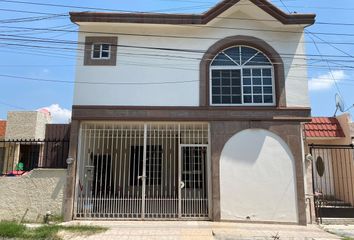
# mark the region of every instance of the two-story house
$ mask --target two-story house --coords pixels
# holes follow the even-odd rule
[[[308,94],[304,28],[314,23],[315,14],[287,14],[266,0],[224,0],[203,14],[116,13],[92,12],[70,12],[71,21],[79,26],[77,67],[72,120],[71,143],[65,204],[65,219],[180,219],[276,222],[306,224],[302,139],[300,123],[309,120],[310,110]]]

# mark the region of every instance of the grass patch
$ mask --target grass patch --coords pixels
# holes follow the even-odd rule
[[[98,233],[103,232],[107,230],[107,228],[100,227],[94,226],[86,226],[82,225],[74,226],[49,225],[44,225],[40,227],[36,228],[29,228],[22,224],[19,224],[15,222],[1,221],[0,224],[0,237],[3,238],[29,239],[47,240],[62,240],[58,235],[58,231],[64,231],[78,233],[84,235],[92,235]]]

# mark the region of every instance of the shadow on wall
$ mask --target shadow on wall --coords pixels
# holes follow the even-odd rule
[[[235,146],[235,152],[237,152],[237,161],[245,164],[252,165],[256,162],[263,148],[265,143],[266,137],[265,135],[257,135],[257,138],[254,138],[254,134],[257,134],[258,129],[250,129],[246,131],[242,131],[236,134],[238,138],[242,138],[243,143],[246,143],[241,145],[237,144],[237,146],[234,145],[229,147],[234,148]],[[222,155],[224,161],[236,161],[234,151],[230,151],[226,150],[228,146],[227,144],[235,137],[235,135],[229,139],[227,143],[226,143],[221,155]],[[248,133],[253,132],[253,135]]]

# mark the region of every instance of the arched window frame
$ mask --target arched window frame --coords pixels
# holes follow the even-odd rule
[[[209,94],[209,105],[212,106],[275,106],[277,105],[275,80],[274,73],[275,72],[274,65],[271,59],[261,50],[255,47],[244,44],[235,44],[219,51],[212,59],[209,64],[209,90],[208,88]],[[262,103],[253,103],[253,99],[251,103],[244,103],[243,80],[243,69],[270,69],[271,73],[272,89],[272,96],[272,103],[265,103],[262,101]],[[241,103],[213,103],[212,82],[212,70],[240,70],[240,82],[241,94],[240,92]],[[249,59],[248,59],[246,63],[239,65],[235,63],[237,65],[213,66],[212,64],[219,54],[223,52],[236,47],[243,47],[253,49],[258,53]],[[270,64],[271,65],[255,65],[245,66],[245,64],[251,60],[255,56],[259,53],[266,57]],[[249,85],[245,85],[251,87],[251,92],[250,96],[253,97],[253,84]],[[264,94],[263,89],[263,82],[261,86],[262,88],[262,100]],[[239,57],[241,58],[241,53]],[[245,94],[248,95],[250,94]]]

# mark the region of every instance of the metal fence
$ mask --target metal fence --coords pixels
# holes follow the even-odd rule
[[[83,123],[80,130],[79,159],[75,211],[75,218],[82,219],[207,219],[209,215],[208,204],[208,155],[209,131],[207,123],[130,123],[113,122],[109,123]]]
[[[60,140],[0,140],[0,175],[17,175],[25,171],[29,171],[35,168],[67,168],[66,160],[68,156],[69,146],[69,140],[62,139]]]
[[[316,215],[319,220],[323,218],[349,218],[354,216],[354,153],[354,145],[310,145],[310,152],[313,157],[313,185]]]

